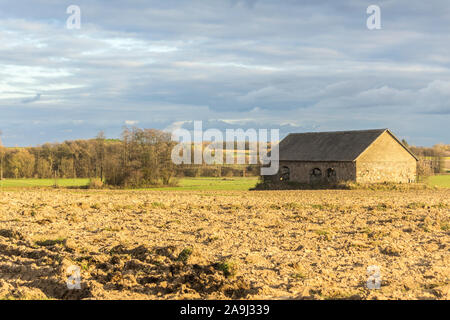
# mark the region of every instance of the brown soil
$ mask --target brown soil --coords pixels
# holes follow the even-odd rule
[[[367,190],[257,191],[249,192],[225,191],[216,192],[131,191],[24,190],[20,191],[3,191],[0,195],[0,298],[9,299],[308,299],[450,299],[450,190],[371,191]],[[67,285],[67,268],[72,265],[80,266],[82,282],[80,290],[68,290]],[[366,286],[368,266],[380,266],[382,288],[369,290]]]

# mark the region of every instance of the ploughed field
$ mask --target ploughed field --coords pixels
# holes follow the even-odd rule
[[[450,190],[371,191],[367,190],[251,191],[171,191],[49,190],[5,190],[0,195],[0,298],[9,299],[293,299],[450,299]],[[78,265],[81,275],[81,289],[68,290],[67,285],[68,267]],[[367,289],[368,266],[378,266],[381,285],[380,289]]]

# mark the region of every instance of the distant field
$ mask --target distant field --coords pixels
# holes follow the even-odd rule
[[[199,177],[197,178],[181,178],[179,181],[179,186],[175,187],[146,188],[150,190],[190,190],[194,191],[211,190],[215,191],[226,190],[246,191],[254,187],[258,181],[258,177],[229,177],[225,178],[207,177]],[[53,179],[6,179],[0,182],[0,186],[8,188],[25,187],[52,187],[55,182]],[[427,183],[432,186],[450,188],[450,175],[437,175],[428,178]],[[89,184],[89,179],[57,179],[57,185],[61,187],[82,187]]]
[[[5,179],[0,181],[0,186],[3,187],[52,187],[55,183],[55,179]],[[85,186],[89,183],[89,179],[57,179],[56,182],[57,185],[63,187],[78,187]]]
[[[258,181],[258,177],[232,177],[226,178],[204,177],[199,178],[184,178],[180,179],[178,187],[169,187],[159,188],[156,190],[248,190],[254,187]]]
[[[435,175],[437,176],[432,176],[428,178],[428,184],[435,186],[442,187],[450,188],[450,175]]]
[[[225,178],[204,177],[200,178],[184,178],[180,179],[178,187],[151,188],[151,190],[248,190],[256,185],[258,178],[256,177],[233,177]],[[0,187],[9,187],[14,188],[19,187],[50,187],[55,184],[55,180],[51,179],[6,179],[0,182]],[[80,187],[88,185],[90,179],[57,179],[57,185],[61,187]]]

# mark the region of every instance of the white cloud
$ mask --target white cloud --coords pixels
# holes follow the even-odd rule
[[[107,127],[117,133],[124,122],[129,125],[152,126],[163,128],[186,125],[193,120],[222,120],[223,125],[246,124],[247,119],[292,128],[346,129],[353,126],[370,127],[387,125],[400,128],[420,143],[422,136],[435,134],[436,140],[450,140],[449,132],[443,132],[440,124],[450,116],[449,98],[450,68],[448,56],[450,37],[447,26],[450,9],[446,1],[435,0],[431,7],[418,0],[381,1],[383,30],[371,32],[365,26],[365,5],[359,1],[278,2],[270,1],[174,1],[169,4],[161,1],[134,1],[109,5],[97,0],[82,3],[82,29],[67,31],[65,27],[66,12],[55,1],[45,0],[30,4],[0,0],[0,127],[16,133],[12,144],[30,143],[20,140],[28,124],[38,121],[40,126],[46,125],[41,142],[50,141],[63,130],[57,126],[81,126],[85,135]],[[72,137],[78,139],[77,130],[73,130]],[[35,99],[31,104],[21,102]],[[408,128],[403,121],[408,118]],[[82,123],[71,122],[83,119]]]

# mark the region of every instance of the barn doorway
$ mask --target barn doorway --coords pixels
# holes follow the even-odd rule
[[[280,170],[280,181],[289,181],[290,179],[290,168],[286,166],[282,166]]]
[[[322,177],[322,172],[320,168],[315,168],[310,171],[310,182],[313,183],[319,183],[321,181]]]
[[[328,181],[331,182],[336,182],[337,178],[336,180],[336,170],[333,168],[328,168],[326,172],[326,176]]]

